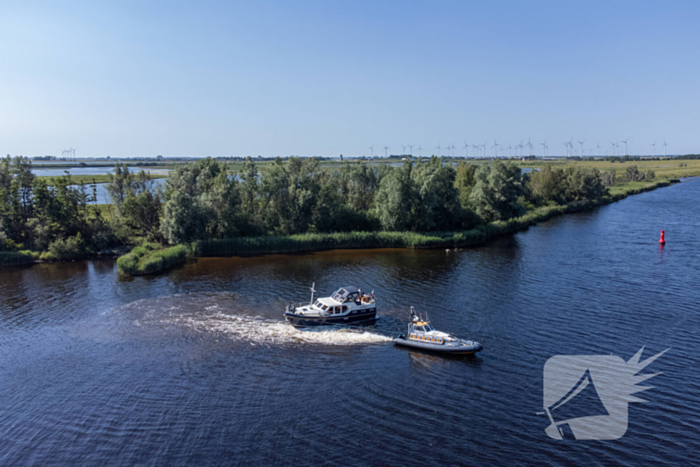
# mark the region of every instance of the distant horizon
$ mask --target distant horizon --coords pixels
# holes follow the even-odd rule
[[[434,156],[439,157],[470,160],[507,159],[520,159],[530,157],[543,158],[542,154],[522,155],[524,156],[514,155],[511,156],[499,154],[497,158],[492,155],[480,156],[447,155],[443,154],[439,156],[436,154],[424,154],[420,156],[416,154],[390,154],[387,156],[374,156],[374,159],[387,159],[393,157],[429,158]],[[294,154],[292,155],[206,155],[196,156],[162,155],[163,160],[170,159],[193,159],[216,158],[248,158],[246,157],[268,159],[296,157],[307,158],[318,157],[339,159],[341,155],[300,155]],[[32,159],[40,157],[57,157],[53,162],[66,162],[86,160],[107,160],[107,157],[115,160],[128,159],[156,159],[158,155],[152,156],[144,155],[124,156],[78,156],[74,159],[66,159],[48,154],[49,155],[15,155],[7,154],[13,157],[20,156]],[[693,155],[697,153],[679,154],[672,154],[668,153],[664,156],[663,154],[627,154],[628,157],[661,158],[674,158]],[[588,155],[584,154],[582,158],[626,157],[623,155],[612,155],[606,154],[594,155]],[[578,155],[568,156],[565,154],[547,154],[546,158],[570,158],[575,159],[580,157]],[[362,158],[372,159],[371,155],[347,155],[343,154],[343,159]]]

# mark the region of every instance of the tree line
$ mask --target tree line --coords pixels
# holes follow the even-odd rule
[[[27,249],[46,252],[45,259],[63,259],[88,255],[102,249],[149,240],[165,244],[185,244],[198,240],[275,235],[366,231],[443,232],[469,230],[481,224],[516,217],[535,207],[587,199],[594,200],[606,195],[608,183],[597,169],[573,168],[555,169],[549,166],[527,174],[511,162],[495,161],[492,165],[461,162],[455,166],[437,157],[416,161],[408,160],[398,167],[374,166],[362,163],[346,163],[337,169],[322,168],[318,159],[290,157],[286,162],[279,159],[261,169],[249,157],[239,171],[231,171],[225,163],[210,158],[178,165],[159,188],[145,171],[132,172],[125,165],[117,164],[106,187],[112,202],[108,209],[96,204],[96,187],[72,184],[69,173],[48,183],[33,176],[29,159],[7,157],[0,164],[0,250]]]

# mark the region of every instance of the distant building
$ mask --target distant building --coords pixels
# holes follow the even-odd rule
[[[158,155],[157,154],[156,159],[159,161],[163,160],[163,156],[162,155]]]

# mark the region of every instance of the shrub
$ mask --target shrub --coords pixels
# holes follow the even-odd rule
[[[80,232],[76,236],[65,239],[59,239],[53,242],[49,246],[48,255],[42,255],[42,259],[64,261],[80,259],[85,258],[88,254],[85,243]]]

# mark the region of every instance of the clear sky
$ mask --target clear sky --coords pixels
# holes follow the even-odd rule
[[[629,138],[629,154],[651,154],[651,143],[657,141],[657,155],[665,138],[669,154],[700,152],[700,2],[696,1],[352,1],[132,1],[42,2],[0,0],[0,154],[59,155],[62,148],[76,146],[78,156],[334,155],[369,155],[373,143],[378,154],[385,142],[396,155],[404,144],[422,145],[424,155],[435,152],[436,145],[488,144],[490,155],[494,139],[506,147],[531,137],[539,155],[547,138],[550,154],[563,153],[565,140],[586,140],[584,154],[611,151],[611,143]]]

